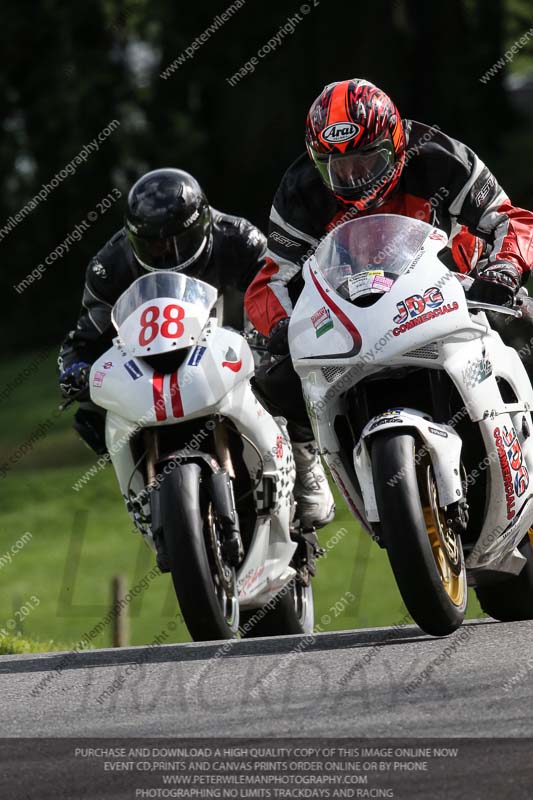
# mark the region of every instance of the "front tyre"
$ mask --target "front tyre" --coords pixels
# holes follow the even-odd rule
[[[463,623],[467,603],[467,585],[461,539],[446,525],[444,510],[438,507],[437,491],[431,463],[425,456],[417,469],[415,439],[413,435],[393,430],[374,435],[370,445],[374,485],[382,535],[397,584],[408,611],[422,630],[434,636],[449,635]]]
[[[241,612],[241,633],[244,638],[267,637],[285,635],[312,634],[314,626],[314,607],[312,586],[310,579],[306,584],[296,576],[270,603],[261,608]]]
[[[180,608],[191,637],[196,641],[236,638],[239,626],[239,604],[235,569],[224,561],[222,546],[221,531],[199,465],[194,463],[184,463],[164,475],[159,488],[161,524],[173,582]]]

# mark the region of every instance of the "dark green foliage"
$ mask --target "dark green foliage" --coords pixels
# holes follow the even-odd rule
[[[498,171],[500,179],[518,203],[532,205],[533,187],[526,168],[517,167],[516,150],[529,151],[528,121],[511,113],[504,89],[504,69],[485,86],[478,79],[531,24],[527,0],[449,0],[445,3],[429,3],[425,0],[395,0],[334,4],[324,0],[309,0],[309,9],[277,50],[260,61],[256,69],[233,86],[227,82],[300,8],[278,0],[262,3],[248,0],[166,81],[158,75],[229,7],[224,0],[190,3],[167,0],[92,0],[82,3],[65,3],[55,0],[4,0],[0,27],[2,130],[0,137],[0,228],[114,118],[122,123],[93,156],[8,234],[0,237],[0,253],[2,269],[4,350],[57,341],[76,319],[86,262],[121,224],[122,205],[130,182],[151,167],[172,165],[190,170],[202,181],[214,207],[246,216],[265,228],[274,191],[286,167],[302,151],[305,116],[311,102],[326,82],[362,74],[393,94],[404,115],[439,124],[447,132],[470,143]],[[116,185],[124,196],[21,295],[12,288],[37,266]],[[525,48],[520,58],[526,59],[533,45]]]

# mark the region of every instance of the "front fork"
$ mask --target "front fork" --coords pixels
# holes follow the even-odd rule
[[[241,536],[239,519],[236,507],[233,489],[234,470],[227,438],[227,431],[223,422],[218,421],[214,430],[215,449],[218,462],[209,454],[196,451],[186,455],[180,455],[179,451],[167,454],[162,457],[159,439],[159,430],[145,430],[147,490],[152,494],[153,522],[154,539],[159,553],[163,545],[161,537],[157,535],[159,530],[157,509],[158,505],[157,499],[158,474],[166,468],[177,469],[181,463],[193,461],[201,463],[207,490],[215,511],[216,519],[221,528],[224,559],[232,566],[237,566],[244,558],[244,550]]]

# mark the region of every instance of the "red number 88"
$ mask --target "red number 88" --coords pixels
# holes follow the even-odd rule
[[[159,308],[156,306],[150,306],[145,309],[141,315],[140,320],[141,329],[139,337],[139,345],[145,346],[151,343],[160,332],[163,337],[171,339],[178,339],[184,334],[184,326],[182,322],[185,315],[184,309],[176,304],[169,304],[163,310],[163,316],[164,320],[160,328],[157,322],[159,315]]]

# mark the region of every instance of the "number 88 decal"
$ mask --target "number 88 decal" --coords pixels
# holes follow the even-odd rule
[[[184,326],[182,322],[185,315],[185,310],[180,306],[176,304],[169,304],[163,310],[163,321],[160,327],[157,321],[161,310],[156,306],[148,306],[142,313],[140,319],[141,330],[139,336],[139,345],[145,346],[151,343],[160,332],[164,338],[175,339],[180,338],[184,332]]]

